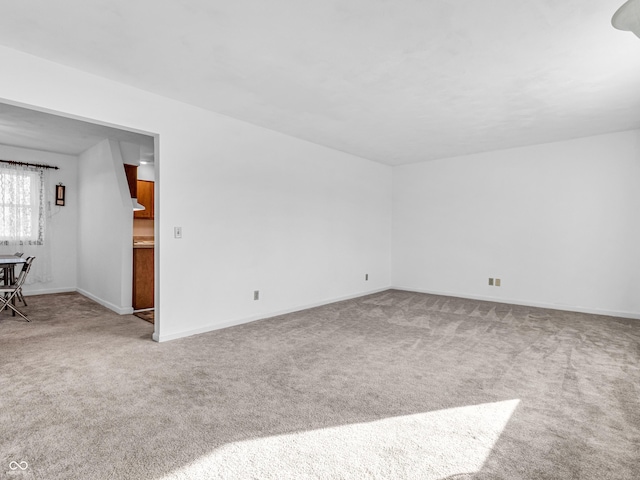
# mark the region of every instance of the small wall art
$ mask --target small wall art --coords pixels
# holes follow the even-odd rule
[[[59,183],[56,187],[56,192],[55,205],[58,206],[64,206],[65,204],[65,186],[61,183]]]

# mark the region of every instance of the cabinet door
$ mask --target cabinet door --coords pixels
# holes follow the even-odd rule
[[[124,164],[125,172],[131,196],[137,198],[137,171],[138,167],[134,165]]]
[[[134,218],[147,219],[154,219],[154,182],[139,180],[137,182],[137,187],[138,203],[142,204],[145,208],[145,210],[134,212]]]
[[[136,309],[154,308],[154,248],[133,248],[133,308]]]

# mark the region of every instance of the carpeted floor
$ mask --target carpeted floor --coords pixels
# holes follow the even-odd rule
[[[640,321],[515,306],[396,291],[386,292],[161,344],[150,341],[153,325],[133,316],[118,316],[78,294],[29,297],[30,324],[0,313],[0,478],[17,479],[337,479],[639,479],[640,472]]]

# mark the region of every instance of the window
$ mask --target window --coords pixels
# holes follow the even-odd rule
[[[42,245],[44,241],[44,175],[41,169],[30,167],[18,167],[11,165],[1,165],[0,170],[0,242],[6,244],[33,245]]]

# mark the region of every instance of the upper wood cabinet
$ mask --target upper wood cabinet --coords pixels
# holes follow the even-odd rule
[[[131,197],[133,198],[137,198],[137,171],[138,167],[134,165],[124,164],[124,167],[127,180]]]
[[[141,180],[137,180],[137,195],[138,202],[145,207],[145,210],[137,211],[134,212],[134,218],[141,219],[154,219],[154,182]]]

